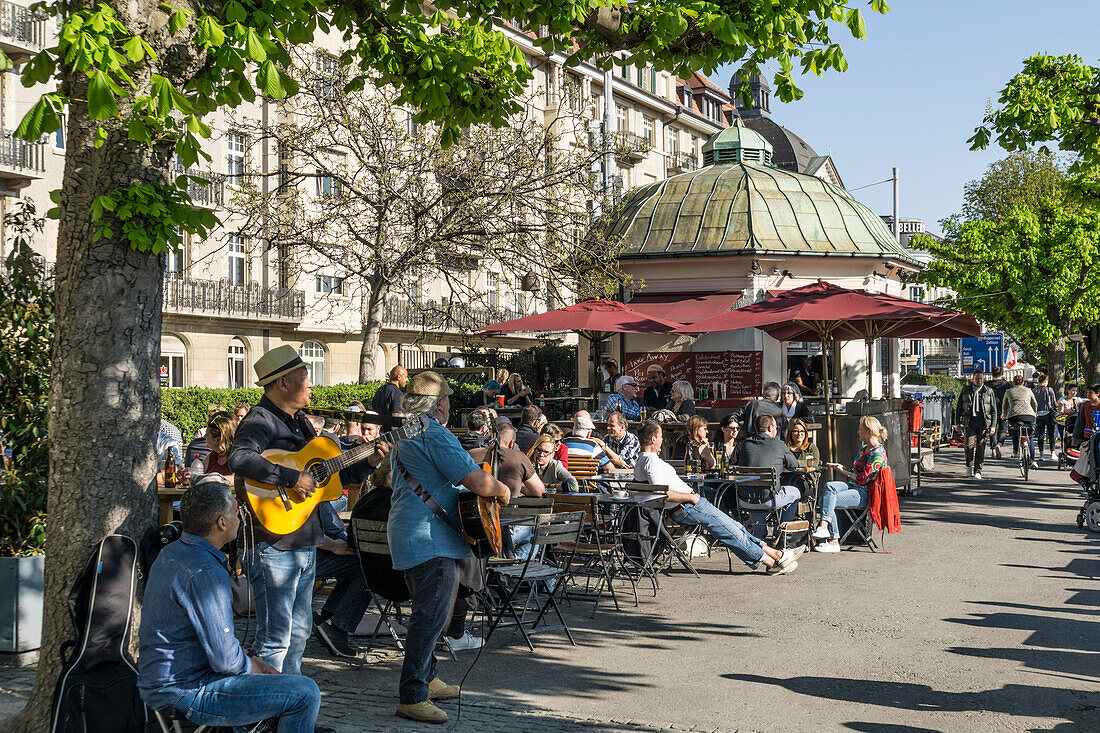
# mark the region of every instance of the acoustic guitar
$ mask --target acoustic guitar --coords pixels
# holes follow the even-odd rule
[[[459,494],[458,499],[459,522],[465,540],[471,544],[471,548],[476,557],[481,558],[500,555],[503,549],[502,532],[500,521],[500,503],[498,499],[485,497],[465,491]],[[496,477],[494,459],[482,463],[481,468]],[[487,455],[496,458],[496,444],[494,440],[490,444]]]
[[[247,479],[238,474],[235,478],[239,497],[244,494],[260,524],[270,533],[283,535],[291,533],[303,526],[319,502],[336,500],[343,495],[343,487],[339,477],[339,471],[365,460],[374,453],[379,442],[394,444],[399,440],[415,436],[424,430],[421,421],[408,421],[404,425],[376,438],[343,451],[335,440],[326,436],[315,437],[295,451],[269,449],[261,454],[267,461],[298,471],[306,471],[313,477],[317,488],[314,494],[301,502],[291,500],[284,488]]]

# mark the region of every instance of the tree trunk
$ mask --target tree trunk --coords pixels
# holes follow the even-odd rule
[[[51,698],[60,670],[59,645],[75,636],[65,604],[73,582],[96,543],[109,533],[125,534],[137,540],[156,520],[155,441],[161,408],[158,378],[163,268],[161,257],[135,251],[121,238],[93,240],[92,203],[96,197],[137,182],[168,182],[170,153],[163,145],[153,152],[115,132],[99,150],[93,146],[94,123],[87,116],[85,87],[73,85],[68,126],[68,144],[61,195],[56,271],[56,324],[52,350],[49,432],[50,450],[43,631],[37,678],[26,707],[18,716],[0,725],[7,733],[40,733],[48,729]]]
[[[1093,324],[1085,330],[1086,339],[1082,345],[1084,361],[1082,372],[1082,380],[1085,385],[1090,385],[1100,383],[1100,324]]]
[[[1049,386],[1053,388],[1056,394],[1063,395],[1066,379],[1066,358],[1067,338],[1060,337],[1044,349],[1044,357],[1046,362],[1047,374],[1049,378]]]
[[[370,291],[363,312],[363,337],[360,360],[359,381],[362,384],[379,378],[375,356],[380,340],[380,333],[383,325],[385,299],[390,290],[380,282],[372,282]]]

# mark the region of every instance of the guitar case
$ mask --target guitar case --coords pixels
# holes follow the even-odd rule
[[[141,733],[145,729],[149,715],[137,689],[137,669],[126,648],[129,639],[138,573],[138,547],[132,538],[120,535],[109,535],[98,544],[70,592],[68,606],[76,637],[61,646],[62,671],[55,689],[51,720],[51,733]]]

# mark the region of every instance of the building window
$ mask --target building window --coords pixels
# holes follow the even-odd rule
[[[419,127],[414,118],[416,113],[412,111],[406,111],[406,116],[405,123],[406,133],[410,136],[418,135]]]
[[[672,126],[666,126],[667,142],[667,152],[670,154],[675,154],[679,152],[678,135],[678,131]]]
[[[248,144],[246,136],[240,133],[227,133],[227,167],[228,183],[232,185],[239,185],[243,183],[243,178],[246,173],[246,157]]]
[[[655,141],[655,120],[651,117],[643,115],[642,124],[642,136],[652,145]]]
[[[332,275],[315,275],[315,292],[319,294],[330,295],[328,294],[342,295],[344,278]]]
[[[168,252],[166,256],[165,273],[169,275],[178,276],[183,272],[185,260],[184,256],[187,233],[180,227],[176,227],[176,233],[179,237],[181,243],[178,249]]]
[[[499,306],[499,274],[490,271],[486,273],[486,280],[487,302],[490,309],[496,310]]]
[[[316,196],[321,197],[339,197],[341,194],[341,188],[340,181],[332,175],[330,171],[318,169],[317,174]]]
[[[910,353],[915,356],[920,355],[921,351],[922,344],[920,340],[912,340],[910,343]]]
[[[321,101],[327,103],[335,102],[341,89],[340,80],[340,68],[338,59],[330,54],[320,53],[317,58],[317,83],[316,94]]]
[[[299,349],[299,354],[306,366],[309,376],[310,381],[317,386],[323,385],[324,362],[324,349],[319,343],[312,341],[305,341]]]
[[[230,343],[228,351],[228,386],[232,389],[241,389],[246,387],[245,380],[245,373],[246,351],[244,344],[240,339],[235,337]]]
[[[245,284],[247,276],[247,264],[246,239],[241,235],[235,234],[229,236],[228,271],[229,280],[232,284],[239,285]]]
[[[918,286],[911,286],[909,289],[909,296],[911,301],[920,302],[924,302],[925,296],[925,288]]]
[[[184,361],[186,353],[186,349],[182,341],[176,336],[169,334],[163,334],[161,341],[161,350],[159,376],[161,388],[176,388],[184,386]]]
[[[629,130],[628,123],[628,109],[620,105],[616,105],[616,130],[619,132],[626,132]]]

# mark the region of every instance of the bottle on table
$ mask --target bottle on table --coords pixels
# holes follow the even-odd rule
[[[693,452],[692,446],[689,444],[685,453],[684,464],[684,468],[685,474],[690,474],[694,472],[694,463],[692,454]]]
[[[165,462],[164,475],[164,488],[175,488],[177,485],[177,481],[176,468],[174,455],[170,450]]]

